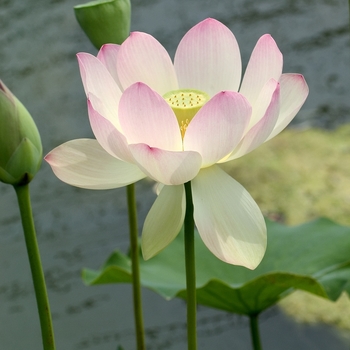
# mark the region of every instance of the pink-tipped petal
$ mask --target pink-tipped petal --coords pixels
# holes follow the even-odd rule
[[[97,55],[97,57],[105,66],[117,84],[119,88],[121,91],[123,90],[117,74],[117,57],[120,46],[121,45],[113,44],[106,44],[102,46]]]
[[[113,126],[119,130],[121,129],[118,116],[118,110],[114,111],[113,109],[113,115],[111,112],[108,107],[110,107],[102,102],[97,96],[92,93],[89,93],[87,97],[88,102],[94,110],[98,113],[104,118],[108,120]],[[119,101],[118,104],[119,106]]]
[[[272,78],[278,81],[282,73],[283,61],[283,57],[273,38],[269,35],[265,33],[258,41],[252,53],[245,72],[240,90],[240,91],[254,107],[255,102],[259,95],[261,90],[268,80]]]
[[[143,256],[145,260],[151,258],[157,254],[172,242],[179,232],[183,224],[184,220],[186,204],[185,203],[185,194],[183,185],[177,186],[164,186],[149,212],[147,216],[143,227],[141,244]]]
[[[164,99],[146,85],[142,83],[136,83],[126,89],[120,101],[119,110],[119,119],[123,134],[126,136],[129,144],[144,143],[150,146],[168,150],[178,151],[182,150],[182,139],[178,123],[175,114]]]
[[[94,189],[98,190],[122,187],[140,180],[146,176],[138,167],[132,164],[124,162],[113,157],[106,152],[99,144],[96,140],[88,139],[80,139],[67,142],[59,146],[46,155],[45,159],[50,165],[56,176],[62,181],[73,186],[89,189]]]
[[[198,174],[202,160],[200,154],[196,152],[190,151],[185,152],[183,151],[176,152],[163,150],[158,148],[152,148],[145,144],[134,144],[129,146],[135,160],[143,172],[156,181],[166,185],[179,185],[187,182],[193,179]]]
[[[111,155],[129,163],[133,163],[133,157],[130,152],[128,148],[127,140],[110,121],[106,119],[99,113],[95,110],[92,104],[90,99],[95,99],[92,94],[88,100],[88,111],[90,123],[93,132],[97,140],[102,147]]]
[[[251,111],[251,106],[241,94],[229,91],[225,91],[217,94],[202,107],[187,127],[184,139],[184,150],[189,150],[196,151],[202,155],[202,168],[214,164],[227,155],[235,148],[241,139],[250,119]]]
[[[279,82],[272,78],[272,79],[268,80],[267,82],[261,90],[253,107],[251,119],[249,125],[248,130],[250,129],[263,119],[267,111],[271,104],[274,95],[276,95],[277,91],[280,95],[280,86]]]
[[[238,183],[217,166],[213,166],[201,170],[197,177],[192,181],[192,189],[194,208],[194,219],[200,235],[205,244],[212,253],[223,261],[231,264],[244,266],[250,269],[254,269],[258,266],[264,255],[267,242],[265,221],[259,208],[248,192]]]
[[[91,94],[95,95],[101,102],[103,110],[96,109],[106,118],[112,120],[117,118],[118,106],[119,101],[122,94],[118,86],[109,72],[102,62],[93,55],[86,53],[79,53],[77,55],[81,76],[85,91],[87,96]]]
[[[176,52],[174,62],[180,88],[191,88],[204,91],[212,96],[222,90],[229,90],[238,91],[241,75],[241,60],[239,48],[236,40],[232,32],[223,24],[213,19],[209,18],[201,22],[188,31],[181,41]]]
[[[280,114],[276,124],[272,132],[267,140],[271,139],[279,133],[288,125],[298,112],[304,103],[309,93],[309,89],[307,84],[304,78],[301,74],[293,74],[282,74],[280,79],[281,93],[281,98]]]
[[[265,142],[271,133],[275,125],[279,115],[280,107],[280,84],[273,79],[271,79],[265,86],[258,98],[255,106],[258,111],[256,111],[260,116],[259,121],[249,130],[235,150],[232,153],[225,161],[227,161],[238,158],[250,152]],[[254,108],[253,113],[254,115]]]
[[[137,82],[143,82],[162,95],[169,91],[178,89],[177,79],[174,68],[171,60],[167,52],[161,44],[152,36],[145,33],[137,32],[133,32],[123,43],[118,53],[117,69],[119,79],[124,89]]]

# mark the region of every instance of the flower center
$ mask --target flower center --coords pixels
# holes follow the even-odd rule
[[[185,134],[187,128],[190,122],[202,106],[210,99],[208,95],[204,92],[197,90],[187,89],[182,90],[177,90],[166,93],[163,97],[168,103],[173,110],[177,118],[179,125],[182,137],[183,138]]]

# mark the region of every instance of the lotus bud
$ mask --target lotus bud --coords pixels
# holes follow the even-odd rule
[[[83,30],[95,47],[98,49],[104,44],[109,43],[120,44],[128,37],[130,32],[131,10],[130,0],[108,0],[104,1],[94,1],[84,4],[75,6],[74,9],[77,20]]]
[[[42,146],[40,136],[37,128],[32,118],[29,113],[23,105],[10,91],[0,79],[0,181],[16,186],[25,185],[31,181],[39,169],[42,161]]]

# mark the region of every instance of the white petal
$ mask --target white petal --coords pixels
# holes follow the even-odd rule
[[[200,235],[208,249],[221,260],[231,264],[244,266],[250,269],[256,268],[264,256],[267,241],[265,221],[259,208],[248,192],[238,183],[217,166],[213,166],[201,170],[197,177],[192,181],[192,188],[194,208],[194,219]]]
[[[96,140],[88,139],[79,139],[67,142],[59,146],[50,152],[45,158],[52,168],[53,171],[60,180],[74,186],[89,189],[109,189],[121,187],[138,181],[146,176],[138,167],[132,164],[124,162],[113,157],[106,152],[99,144]]]
[[[157,148],[152,148],[145,144],[134,144],[128,146],[133,155],[135,160],[143,172],[156,181],[168,185],[177,185],[185,183],[193,179],[197,175],[201,165],[202,159],[199,153],[191,151],[181,151],[177,152],[164,150]]]
[[[251,107],[245,98],[241,94],[230,91],[224,91],[217,94],[211,99],[201,108],[187,127],[184,139],[184,150],[190,150],[199,152],[202,157],[202,167],[210,166],[229,154],[237,145],[241,139],[250,119],[251,111]]]
[[[280,81],[281,91],[281,98],[280,114],[274,129],[270,135],[267,140],[271,139],[279,133],[288,125],[298,112],[304,103],[309,93],[309,89],[305,80],[303,76],[299,74],[282,74]]]
[[[137,82],[143,82],[162,95],[169,91],[178,89],[177,80],[174,67],[170,58],[167,52],[161,44],[152,36],[145,33],[137,32],[133,32],[122,44],[118,53],[117,69],[119,79],[124,89]]]
[[[109,72],[102,62],[94,56],[87,53],[79,53],[77,56],[81,75],[86,95],[93,94],[101,101],[99,108],[96,106],[93,107],[104,117],[112,121],[117,119],[118,107],[119,101],[122,94],[118,86]]]
[[[213,19],[209,18],[201,22],[188,31],[181,41],[175,55],[174,64],[178,78],[180,88],[189,88],[196,89],[207,92],[211,97],[222,90],[229,90],[238,91],[241,75],[241,60],[239,48],[236,40],[232,32],[223,24]]]
[[[88,104],[88,111],[90,123],[91,127],[96,138],[100,145],[111,155],[129,163],[133,163],[133,157],[129,151],[127,141],[124,135],[120,133],[118,129],[107,119],[102,116],[95,110],[91,101],[95,101],[96,106],[96,97],[92,95],[89,95]]]
[[[145,221],[142,233],[142,239],[141,243],[143,256],[145,260],[150,258],[157,254],[168,245],[172,242],[179,232],[183,224],[185,213],[185,194],[183,185],[177,186],[164,186],[148,214]]]
[[[256,101],[252,107],[253,108],[252,112],[252,116],[250,121],[248,130],[250,129],[263,119],[267,111],[271,104],[271,102],[276,92],[280,93],[280,86],[279,82],[272,78],[268,80],[261,90],[258,96]],[[278,99],[274,101],[279,103],[279,99]]]
[[[120,84],[117,72],[117,56],[120,46],[121,45],[115,44],[104,44],[100,49],[97,55],[97,57],[106,67],[111,75],[114,79],[121,91],[123,90],[121,84]]]
[[[157,93],[146,85],[142,83],[136,83],[125,90],[120,102],[119,111],[119,119],[123,134],[126,136],[129,144],[144,143],[150,146],[168,150],[178,151],[182,150],[182,140],[179,125],[175,115],[168,103]]]
[[[272,78],[278,81],[282,73],[283,57],[274,40],[270,35],[266,34],[259,39],[252,53],[246,69],[240,89],[240,93],[244,95],[253,106],[261,90],[268,80]]]
[[[261,94],[258,98],[256,105],[258,105],[259,112],[254,113],[262,115],[262,117],[247,133],[236,148],[229,157],[224,160],[227,161],[238,158],[252,151],[266,141],[275,126],[278,119],[280,108],[280,88],[279,83],[272,78],[267,85],[271,85],[272,90],[267,88],[268,93],[263,89]]]

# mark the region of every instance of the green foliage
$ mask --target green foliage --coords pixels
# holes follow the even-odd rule
[[[295,227],[288,227],[275,222],[267,221],[268,229],[268,246],[265,257],[257,269],[253,271],[240,267],[227,264],[219,260],[208,251],[197,233],[196,242],[197,295],[198,303],[230,312],[248,315],[258,313],[271,306],[294,290],[299,289],[333,300],[337,299],[343,290],[350,291],[348,281],[350,274],[350,228],[339,225],[327,219],[320,219]],[[186,298],[183,241],[183,236],[181,232],[172,244],[155,257],[147,261],[141,260],[141,282],[144,287],[151,289],[165,298],[170,299],[175,297]],[[110,257],[100,271],[84,270],[83,277],[86,284],[93,285],[111,283],[131,283],[131,263],[129,258],[120,252],[116,251]]]
[[[244,157],[225,164],[223,168],[246,188],[256,201],[266,217],[292,225],[299,224],[323,216],[345,225],[350,225],[350,217],[349,213],[350,203],[350,125],[345,125],[337,129],[330,131],[318,129],[299,130],[295,129],[288,129]]]

